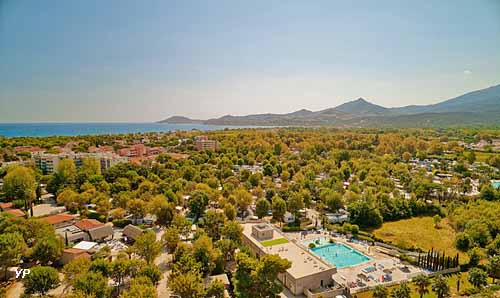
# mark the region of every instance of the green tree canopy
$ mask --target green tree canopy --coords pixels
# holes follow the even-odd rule
[[[256,201],[256,215],[258,218],[262,218],[267,215],[269,210],[271,209],[271,205],[267,199],[263,198],[260,199]]]
[[[287,209],[286,202],[281,198],[277,196],[274,196],[272,200],[272,208],[273,218],[281,222],[283,219],[283,217]]]
[[[58,273],[56,269],[52,267],[37,266],[30,269],[31,271],[22,281],[25,288],[25,293],[30,294],[39,294],[43,296],[51,289],[53,289],[57,287],[59,283],[59,278]]]
[[[31,169],[21,166],[16,166],[8,171],[7,175],[4,177],[4,181],[3,190],[7,199],[11,201],[14,200],[20,200],[25,201],[26,205],[24,206],[28,209],[35,198],[35,193],[37,186],[34,173]]]
[[[152,230],[148,230],[141,234],[136,240],[133,246],[135,253],[142,258],[149,264],[153,263],[154,259],[161,253],[161,249],[162,245],[156,238],[156,234]]]
[[[8,268],[15,265],[19,264],[20,260],[22,256],[27,250],[27,246],[21,234],[16,232],[12,233],[0,233],[0,265],[3,272],[3,276],[6,277]]]

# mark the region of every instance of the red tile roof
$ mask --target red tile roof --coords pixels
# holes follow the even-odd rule
[[[43,151],[45,150],[39,147],[29,146],[18,146],[13,149],[17,152],[32,152]]]
[[[25,214],[22,210],[18,209],[8,209],[10,210],[6,210],[5,212],[13,215],[19,217],[24,217],[25,215]]]
[[[0,203],[0,209],[4,210],[5,209],[11,208],[15,205],[11,202],[6,202],[4,203]]]
[[[75,216],[65,213],[61,213],[63,214],[58,214],[45,217],[39,219],[41,220],[48,223],[53,225],[56,224],[61,223],[75,219]]]
[[[144,161],[149,160],[153,160],[157,157],[155,156],[143,156],[141,157],[129,157],[129,162],[132,163],[136,164],[140,164]]]
[[[84,231],[89,231],[89,230],[103,226],[104,226],[104,224],[97,220],[93,219],[83,219],[74,224],[76,225],[75,226]]]
[[[167,153],[168,155],[174,159],[181,159],[188,158],[189,156],[188,154],[172,153]]]

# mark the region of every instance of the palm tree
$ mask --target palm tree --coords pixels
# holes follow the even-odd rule
[[[487,283],[487,277],[488,277],[486,272],[478,268],[473,268],[469,273],[468,281],[476,288],[481,288],[481,287],[486,285]]]
[[[128,246],[127,248],[123,250],[128,256],[129,260],[133,259],[132,258],[133,253],[134,255],[135,249],[133,246]]]
[[[425,294],[429,293],[429,289],[428,288],[430,284],[430,280],[429,279],[426,275],[422,274],[417,276],[413,279],[413,281],[417,287],[417,290],[420,295],[420,298],[422,298]]]
[[[437,298],[445,298],[450,297],[450,289],[446,279],[441,276],[437,276],[432,284],[432,291],[437,294]]]
[[[391,298],[410,298],[411,291],[407,284],[408,283],[402,283],[400,287],[395,289],[391,292]]]
[[[374,298],[387,298],[388,296],[388,292],[387,288],[381,285],[378,285],[374,288],[372,296]]]

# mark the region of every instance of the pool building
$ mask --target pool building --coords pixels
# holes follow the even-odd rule
[[[247,223],[243,225],[243,243],[250,248],[254,255],[258,258],[268,254],[276,254],[283,258],[288,259],[291,263],[291,267],[285,273],[278,276],[283,285],[294,295],[299,295],[303,294],[307,297],[320,297],[318,293],[322,293],[322,297],[335,297],[334,295],[345,294],[345,289],[332,287],[334,283],[332,276],[338,271],[336,267],[322,260],[317,256],[308,251],[308,249],[292,241],[290,241],[279,231],[269,224],[259,223]],[[325,295],[325,291],[328,291],[328,295]]]

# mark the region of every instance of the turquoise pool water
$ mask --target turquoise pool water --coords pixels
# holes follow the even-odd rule
[[[359,252],[343,244],[339,243],[333,243],[309,249],[311,252],[325,260],[329,263],[339,268],[347,267],[357,265],[366,262],[370,260],[370,258]]]
[[[321,238],[310,239],[312,240],[308,240],[301,242],[307,247],[308,247],[310,243],[313,243],[317,246],[321,246],[329,244],[329,238],[325,237],[319,237]]]
[[[500,189],[500,181],[494,181],[496,182],[492,182],[492,186],[496,189]]]

